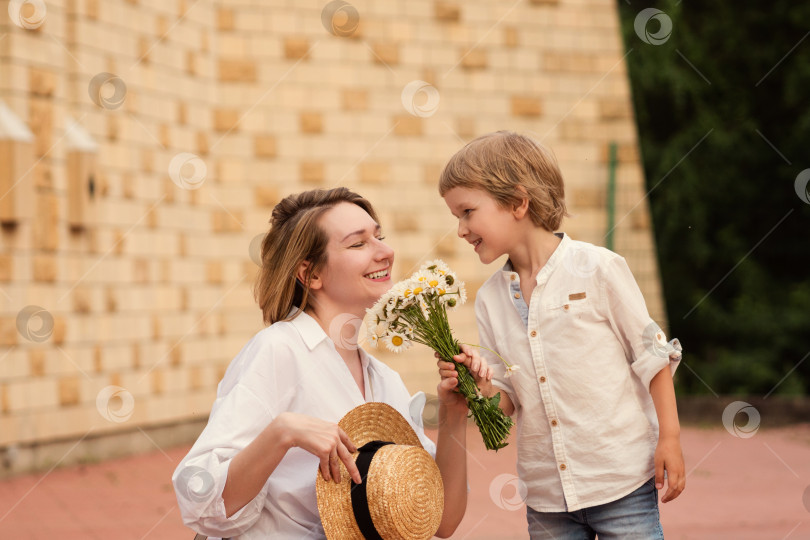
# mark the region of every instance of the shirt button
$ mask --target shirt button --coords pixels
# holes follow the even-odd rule
[[[531,337],[536,337],[537,333],[537,332],[533,330],[530,334]]]
[[[515,293],[514,296],[515,299],[519,299],[520,298],[520,294],[519,293]]]
[[[539,376],[539,381],[542,383],[546,382],[546,378],[545,376],[541,376],[540,378]]]
[[[552,426],[556,427],[558,423],[556,420],[552,420],[551,423]]]
[[[511,274],[510,277],[511,280],[514,281],[518,278],[517,277],[516,274]]]
[[[570,306],[571,305],[568,304],[564,305],[564,310],[569,310]]]
[[[561,471],[565,471],[567,467],[566,466],[564,463],[562,465],[561,463],[559,467]]]

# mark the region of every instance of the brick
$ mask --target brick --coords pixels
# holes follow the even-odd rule
[[[271,135],[258,135],[254,137],[254,153],[256,157],[265,158],[274,158],[277,154],[277,149],[276,138]]]
[[[72,376],[70,377],[65,377],[60,379],[58,385],[59,402],[60,406],[66,406],[77,405],[80,401],[80,382],[77,376]]]
[[[640,158],[638,146],[634,143],[626,143],[622,144],[618,144],[616,154],[618,163],[633,163],[638,162]],[[609,161],[610,143],[605,143],[600,146],[599,157],[599,161],[602,163],[606,163]]]
[[[423,166],[423,179],[424,183],[434,186],[438,189],[438,184],[441,173],[443,171],[444,165],[442,164],[437,164],[427,164]]]
[[[434,15],[436,19],[442,22],[458,22],[461,17],[461,9],[459,5],[455,3],[440,1],[434,3]]]
[[[219,132],[227,132],[236,129],[240,119],[240,115],[238,110],[230,108],[218,108],[214,110],[214,129]]]
[[[169,29],[168,18],[162,15],[158,15],[156,21],[156,34],[159,36],[163,36],[167,34]]]
[[[289,60],[307,60],[309,57],[309,50],[311,46],[308,39],[304,38],[295,38],[289,37],[284,40],[284,50],[285,58]]]
[[[33,348],[28,350],[29,368],[30,377],[40,377],[46,375],[45,358],[45,353],[44,349],[38,348]]]
[[[324,164],[321,162],[306,161],[299,164],[299,173],[301,182],[307,184],[323,184],[325,176],[324,169]]]
[[[91,292],[88,287],[79,285],[72,290],[73,304],[73,311],[77,313],[88,313],[92,310],[91,303]]]
[[[17,344],[18,340],[18,335],[16,325],[16,317],[0,317],[0,346],[13,346]]]
[[[150,280],[150,273],[149,260],[139,258],[132,261],[133,270],[132,271],[132,281],[135,283],[148,283]]]
[[[646,205],[640,205],[632,210],[630,217],[631,217],[631,227],[635,230],[651,230],[651,221],[649,211]]]
[[[208,135],[204,132],[198,132],[196,135],[196,142],[197,154],[200,156],[204,156],[208,155],[210,147],[209,146]]]
[[[51,100],[42,98],[33,98],[29,100],[29,111],[28,126],[34,136],[34,153],[36,157],[41,157],[46,156],[53,144],[53,105]]]
[[[146,37],[141,37],[138,39],[137,54],[138,62],[147,66],[150,62],[149,54],[153,51],[153,43]]]
[[[632,110],[629,99],[603,99],[598,102],[599,115],[601,119],[608,120],[627,119],[632,117]]]
[[[221,261],[208,261],[206,264],[206,280],[208,283],[218,285],[223,283],[223,265]]]
[[[305,112],[300,114],[300,129],[302,133],[315,134],[322,133],[323,127],[322,114],[315,112]]]
[[[390,168],[388,164],[383,162],[364,162],[359,165],[359,174],[361,182],[375,184],[384,184],[390,182]]]
[[[214,233],[229,232],[238,232],[242,230],[241,222],[244,220],[242,211],[229,211],[219,210],[212,212],[211,217],[212,229]]]
[[[0,386],[0,410],[4,415],[10,412],[11,408],[10,399],[8,389],[8,385],[4,385]]]
[[[13,271],[13,259],[11,255],[7,254],[0,254],[0,282],[9,282],[14,278]]]
[[[184,63],[186,74],[193,76],[198,74],[197,63],[197,55],[192,49],[186,52]],[[128,97],[129,100],[129,94]]]
[[[456,134],[460,137],[464,139],[471,139],[475,137],[475,121],[474,117],[466,116],[467,117],[456,118]]]
[[[423,127],[422,118],[417,117],[407,114],[401,114],[403,115],[398,115],[393,118],[395,124],[394,133],[395,135],[406,136],[418,136],[423,134]]]
[[[368,93],[366,90],[358,89],[343,89],[341,97],[342,108],[345,110],[350,110],[354,111],[361,110],[368,110]]]
[[[373,61],[378,64],[393,66],[399,64],[399,46],[394,43],[377,43],[372,46],[373,56]]]
[[[233,9],[224,8],[220,7],[217,12],[217,28],[221,31],[231,31],[235,30],[235,15]]]
[[[187,125],[187,107],[185,103],[181,101],[177,103],[177,123],[180,125]]]
[[[150,377],[150,381],[151,393],[156,394],[160,394],[164,392],[165,386],[165,376],[163,370],[159,369],[156,369],[151,372]]]
[[[60,345],[64,344],[67,328],[66,320],[60,316],[54,316],[54,324],[53,331],[50,338],[50,342],[56,345]]]
[[[113,115],[107,115],[106,122],[106,136],[109,141],[116,141],[119,139],[120,131],[120,122],[118,117]]]
[[[488,67],[488,63],[486,51],[480,48],[475,48],[471,50],[467,49],[460,51],[461,62],[461,66],[466,69],[483,69]]]
[[[92,20],[98,20],[98,4],[99,0],[86,0],[85,5],[85,11],[88,18]]]
[[[161,145],[167,148],[172,147],[171,136],[171,130],[170,126],[166,124],[162,124],[159,129],[159,140]]]
[[[109,313],[113,313],[117,311],[118,304],[117,293],[116,289],[113,287],[107,287],[105,290],[105,310]]]
[[[572,204],[577,210],[588,209],[600,209],[605,208],[606,202],[606,193],[603,189],[593,186],[585,187],[571,188],[569,191],[571,195],[571,200]]]
[[[455,256],[458,244],[458,239],[454,233],[449,233],[436,238],[434,245],[434,249],[437,256],[441,258],[449,258]]]
[[[598,67],[598,58],[596,55],[577,52],[566,52],[550,51],[544,53],[542,57],[542,66],[545,71],[552,72],[563,72],[586,73],[596,72]]]
[[[57,262],[56,257],[49,255],[35,255],[33,258],[33,279],[37,282],[45,282],[52,283],[56,281],[58,272],[57,269]]]
[[[93,350],[93,369],[95,373],[102,373],[104,364],[103,363],[103,350],[100,345],[96,345]]]
[[[395,230],[399,232],[416,232],[420,230],[421,226],[421,219],[419,215],[413,212],[395,212],[393,215],[393,225]]]
[[[182,365],[183,356],[183,352],[182,345],[178,344],[171,349],[169,353],[169,362],[171,366],[177,367]]]
[[[275,206],[280,200],[279,192],[277,188],[270,186],[259,186],[254,189],[254,201],[259,207],[271,208]]]
[[[542,106],[540,98],[519,96],[513,96],[511,100],[511,113],[513,116],[534,117],[540,116],[542,113]]]
[[[504,45],[509,48],[514,48],[519,46],[519,36],[517,28],[513,26],[506,26],[503,31],[504,41]]]
[[[29,88],[32,95],[49,98],[53,97],[57,82],[57,75],[51,72],[33,67],[29,68]]]
[[[249,83],[256,82],[257,78],[257,72],[256,63],[250,60],[232,59],[219,59],[219,80],[225,82],[238,82]]]

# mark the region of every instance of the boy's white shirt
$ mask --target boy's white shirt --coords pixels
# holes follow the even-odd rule
[[[634,491],[654,475],[654,456],[658,435],[658,421],[648,385],[655,375],[669,365],[673,374],[680,360],[680,346],[675,339],[669,344],[648,312],[641,292],[623,257],[606,249],[572,239],[563,233],[561,242],[536,278],[537,284],[530,297],[527,329],[514,303],[510,283],[520,279],[508,263],[487,280],[476,295],[475,309],[482,346],[493,350],[520,369],[507,378],[501,360],[483,348],[480,353],[495,368],[494,385],[509,394],[516,408],[517,420],[518,474],[527,487],[527,505],[540,512],[572,511],[614,501]]]

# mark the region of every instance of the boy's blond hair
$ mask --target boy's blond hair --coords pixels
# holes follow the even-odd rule
[[[562,176],[556,160],[550,150],[525,136],[510,131],[499,131],[476,138],[455,154],[446,165],[440,177],[439,192],[443,196],[451,189],[457,187],[482,190],[491,195],[502,208],[510,209],[528,197],[530,217],[534,225],[553,232],[559,228],[562,220],[567,214],[564,198],[564,185]]]

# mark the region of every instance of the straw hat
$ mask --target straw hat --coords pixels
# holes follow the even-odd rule
[[[331,540],[363,540],[376,538],[374,531],[385,540],[419,540],[431,538],[437,530],[441,521],[444,503],[443,485],[439,469],[432,457],[422,446],[414,430],[400,413],[387,404],[372,402],[357,407],[348,412],[338,423],[359,450],[354,455],[364,483],[355,487],[344,464],[340,462],[341,482],[327,481],[317,471],[316,488],[319,513],[327,538]],[[373,524],[365,537],[355,516],[355,511],[362,518],[364,511]],[[367,476],[363,472],[363,462],[367,463],[372,453]],[[362,492],[365,486],[367,504],[363,504]],[[380,445],[379,441],[392,444]]]

